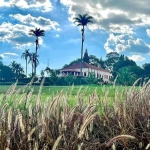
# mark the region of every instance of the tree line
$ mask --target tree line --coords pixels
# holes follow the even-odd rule
[[[150,78],[150,63],[146,63],[141,66],[141,67],[137,65],[135,61],[129,59],[127,56],[121,55],[116,52],[111,52],[106,55],[106,60],[104,60],[101,58],[97,58],[96,56],[92,55],[88,55],[88,52],[86,48],[83,58],[83,62],[85,62],[97,67],[109,70],[112,74],[113,77],[111,79],[112,83],[117,77],[116,83],[118,83],[120,85],[132,85],[137,79],[141,78],[142,81],[147,80]],[[74,60],[68,64],[66,64],[62,67],[64,68],[72,65],[78,63],[80,63],[81,59],[79,58],[75,60]]]

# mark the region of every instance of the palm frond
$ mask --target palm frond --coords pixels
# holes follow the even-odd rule
[[[77,15],[79,16],[74,18],[74,23],[78,23],[77,26],[85,26],[89,23],[94,23],[90,20],[94,18],[92,16],[88,16],[88,14],[84,14],[84,15],[79,14]]]

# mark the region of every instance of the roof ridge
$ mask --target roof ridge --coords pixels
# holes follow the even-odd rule
[[[83,67],[90,68],[91,68],[103,71],[107,72],[111,72],[109,70],[99,67],[97,67],[93,65],[89,64],[85,62],[82,62],[82,67],[85,68]],[[70,66],[68,66],[66,67],[61,69],[61,70],[65,69],[75,69],[77,67],[80,68],[80,62],[74,64]],[[74,68],[74,67],[75,67],[75,68]]]

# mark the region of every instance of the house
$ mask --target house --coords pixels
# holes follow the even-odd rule
[[[111,79],[112,75],[109,70],[104,69],[102,68],[96,67],[92,65],[85,62],[83,62],[82,65],[82,73],[84,77],[87,77],[89,72],[92,72],[96,74],[94,75],[98,78],[102,78],[104,82],[110,82],[110,77]],[[66,67],[60,70],[60,76],[66,76],[70,74],[71,74],[75,76],[79,76],[80,74],[80,63],[76,63],[78,64],[75,64],[71,66]]]

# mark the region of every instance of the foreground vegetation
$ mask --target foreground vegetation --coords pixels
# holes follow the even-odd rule
[[[91,94],[89,94],[88,99],[85,95],[87,88],[79,88],[77,92],[74,96],[74,106],[70,105],[70,97],[73,91],[73,85],[70,90],[64,91],[62,90],[49,96],[42,102],[42,84],[45,82],[43,78],[38,94],[34,95],[34,89],[32,85],[33,80],[27,85],[16,89],[17,83],[13,84],[6,93],[0,95],[0,112],[1,116],[0,121],[0,149],[3,150],[51,150],[61,149],[68,150],[88,150],[127,149],[149,149],[150,145],[150,106],[150,81],[148,82],[137,90],[134,86],[130,88],[125,88],[120,93],[117,88],[114,92],[114,98],[108,98],[109,91],[108,89],[103,91],[103,96],[99,95],[96,90]]]

